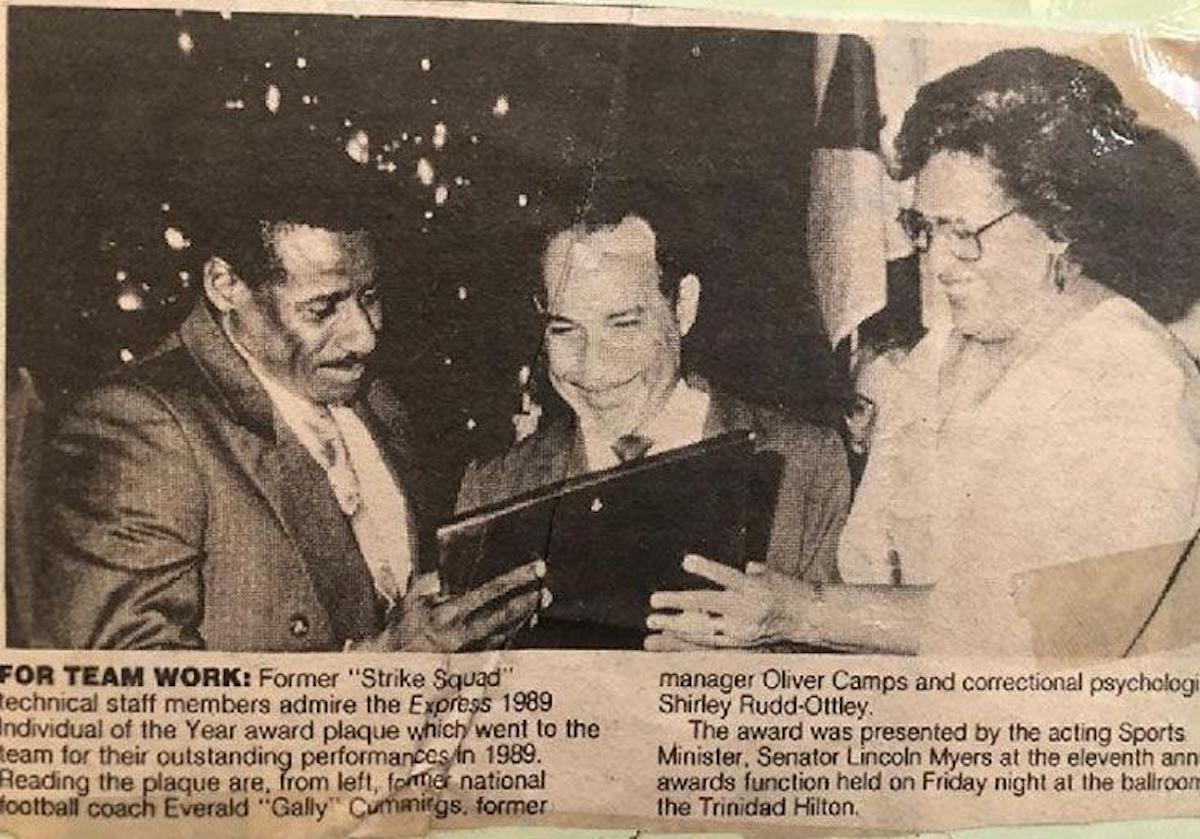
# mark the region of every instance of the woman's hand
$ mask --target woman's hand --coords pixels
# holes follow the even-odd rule
[[[801,602],[796,581],[751,562],[744,573],[696,555],[688,555],[683,562],[684,570],[705,578],[721,586],[722,590],[656,592],[649,603],[656,611],[647,618],[647,627],[654,632],[645,640],[645,649],[652,650],[751,647],[786,640],[790,623],[789,606],[793,608]],[[677,613],[661,612],[675,609]]]

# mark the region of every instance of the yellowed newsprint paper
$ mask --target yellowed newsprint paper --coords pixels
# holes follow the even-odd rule
[[[1163,819],[1182,830],[1200,815],[1200,371],[1200,49],[1194,39],[1018,28],[825,21],[634,8],[368,3],[8,5],[5,11],[5,645],[0,660],[0,836],[394,837],[493,827],[758,836],[892,835],[991,826]]]

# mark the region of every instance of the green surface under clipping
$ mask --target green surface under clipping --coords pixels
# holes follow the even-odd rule
[[[1089,30],[1123,30],[1136,29],[1159,35],[1200,39],[1200,3],[1195,0],[839,0],[835,3],[819,0],[639,0],[635,3],[610,0],[571,0],[570,5],[608,5],[674,8],[698,8],[738,12],[754,12],[811,18],[920,20],[1044,25],[1062,29]]]

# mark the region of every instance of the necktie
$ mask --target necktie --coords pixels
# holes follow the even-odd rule
[[[627,434],[617,438],[611,448],[621,463],[639,459],[644,456],[654,444],[653,440],[637,434]]]
[[[362,503],[358,478],[351,463],[345,440],[327,408],[322,408],[313,418],[310,424],[320,445],[316,453],[318,462],[325,470],[336,499],[343,513],[349,517],[357,512]]]
[[[361,553],[367,564],[377,591],[391,604],[401,592],[396,575],[381,551],[376,550],[378,522],[373,522],[363,503],[360,480],[351,461],[345,439],[338,425],[327,408],[323,408],[310,424],[320,443],[317,460],[325,470],[330,486],[341,510],[349,520]]]

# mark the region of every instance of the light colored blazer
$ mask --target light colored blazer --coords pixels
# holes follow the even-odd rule
[[[62,648],[205,648],[223,650],[331,650],[376,631],[381,617],[369,572],[322,470],[274,412],[266,394],[202,302],[154,355],[86,394],[59,425],[49,452],[45,570],[40,577],[40,643]],[[423,521],[422,494],[405,435],[403,416],[391,392],[376,381],[356,407],[404,489],[414,521],[409,532],[419,534]]]

